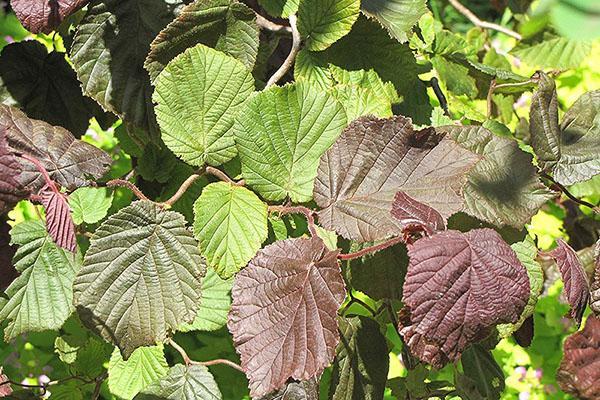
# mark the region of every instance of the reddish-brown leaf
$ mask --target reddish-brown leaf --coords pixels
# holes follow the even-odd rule
[[[566,392],[573,395],[582,400],[596,400],[600,398],[600,319],[591,315],[587,320],[583,330],[575,333],[566,339],[564,346],[564,355],[557,374],[557,380],[561,388]]]
[[[590,306],[591,308],[597,316],[600,316],[600,240],[598,240],[596,244],[594,252],[595,268],[593,277],[593,281],[591,285],[590,298]]]
[[[2,398],[10,395],[14,392],[13,391],[9,383],[4,383],[9,381],[8,377],[4,374],[3,373],[3,369],[0,365],[0,398]]]
[[[263,396],[283,386],[289,378],[302,381],[316,377],[332,361],[339,338],[337,312],[345,297],[345,289],[337,259],[338,252],[329,250],[319,238],[304,239],[300,238],[279,241],[262,249],[250,263],[237,276],[232,291],[233,303],[229,316],[228,327],[233,336],[236,349],[241,357],[241,363],[249,379],[252,398]]]
[[[46,229],[56,244],[60,247],[72,252],[76,251],[76,242],[75,227],[71,216],[71,212],[65,195],[51,190],[46,190],[41,193],[42,200],[46,213]]]
[[[16,158],[9,149],[4,130],[0,130],[0,214],[1,214],[9,210],[12,206],[26,195],[18,181],[18,178],[21,171],[20,165]]]
[[[412,353],[422,360],[436,367],[441,367],[450,361],[456,361],[468,345],[487,336],[494,325],[502,323],[513,323],[518,320],[529,298],[530,288],[527,272],[509,245],[505,243],[495,230],[484,228],[466,232],[446,231],[419,240],[409,247],[409,265],[403,289],[403,300],[410,315],[410,322],[401,323],[401,332]]]
[[[91,0],[11,0],[11,5],[15,13],[25,28],[34,33],[49,33],[55,28],[59,26],[64,19],[87,4]]]
[[[399,220],[405,230],[415,228],[424,230],[430,235],[437,231],[445,230],[445,223],[443,218],[436,210],[429,206],[414,199],[400,190],[395,196],[391,212],[392,216]]]
[[[559,269],[564,283],[564,289],[567,300],[571,307],[570,314],[575,321],[580,324],[584,312],[590,295],[588,278],[582,264],[575,251],[565,242],[561,239],[557,239],[557,248],[548,253],[557,263]]]

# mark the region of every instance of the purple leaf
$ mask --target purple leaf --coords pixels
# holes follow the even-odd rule
[[[591,308],[597,316],[600,316],[600,239],[596,243],[594,251],[595,269],[594,268],[593,280],[591,285],[590,298],[590,306]]]
[[[49,33],[57,27],[67,17],[86,5],[91,0],[11,0],[11,5],[18,18],[26,29],[33,33]]]
[[[582,400],[596,400],[600,398],[600,319],[590,316],[587,320],[583,330],[575,333],[567,338],[564,344],[564,355],[557,374],[557,380],[561,388],[566,392],[573,395]]]
[[[345,289],[337,259],[338,252],[329,250],[319,238],[299,239],[281,240],[262,249],[249,264],[237,275],[232,292],[233,302],[228,323],[237,351],[241,357],[241,363],[249,378],[252,397],[261,397],[283,386],[288,379],[307,380],[320,374],[332,362],[339,339],[337,312],[345,297]]]
[[[46,229],[56,244],[60,247],[72,252],[76,251],[76,244],[75,227],[71,215],[70,208],[67,201],[66,196],[61,193],[50,190],[46,190],[41,193],[42,200],[46,213]]]
[[[19,162],[9,149],[6,139],[4,129],[0,133],[0,214],[1,214],[9,210],[13,205],[26,196],[18,180],[21,170]]]
[[[322,209],[319,213],[319,222],[324,228],[335,231],[347,238],[362,241],[374,241],[398,234],[403,230],[401,224],[389,215],[396,192],[402,191],[414,199],[436,209],[445,217],[463,209],[462,188],[466,182],[465,174],[476,164],[480,157],[459,145],[455,141],[431,128],[415,131],[409,118],[398,116],[387,119],[380,119],[370,116],[357,119],[348,126],[333,146],[322,156],[314,189],[314,199]]]
[[[564,289],[567,300],[571,307],[570,315],[579,325],[589,299],[589,284],[587,276],[582,264],[574,250],[565,242],[561,239],[557,239],[557,248],[548,253],[557,263],[559,269],[564,283]]]
[[[404,192],[398,192],[394,199],[391,212],[392,216],[399,220],[405,230],[409,230],[415,228],[424,230],[430,235],[437,231],[445,230],[445,225],[443,217],[433,208],[412,198]]]
[[[487,336],[494,325],[502,323],[515,323],[519,318],[529,298],[530,288],[527,272],[512,249],[502,239],[495,230],[484,228],[464,233],[456,231],[446,231],[419,240],[409,247],[409,265],[403,290],[403,300],[408,310],[403,310],[402,315],[410,314],[410,322],[401,322],[401,332],[412,353],[422,360],[438,368],[450,361],[456,361],[468,345]]]

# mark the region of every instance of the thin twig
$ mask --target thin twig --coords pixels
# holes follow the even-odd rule
[[[507,83],[501,84],[497,84],[495,78],[491,81],[487,96],[487,114],[488,118],[491,118],[493,97],[494,92],[498,89],[524,86],[529,85],[536,82],[535,78],[531,78],[523,82]]]
[[[448,0],[450,4],[462,14],[466,17],[475,25],[482,28],[494,30],[498,31],[519,40],[523,39],[521,35],[507,28],[497,24],[484,21],[480,20],[476,15],[463,5],[457,0]]]
[[[224,182],[230,183],[234,185],[240,186],[244,186],[245,182],[241,179],[238,183],[232,179],[224,172],[216,168],[207,165],[206,170],[205,169],[206,174],[212,175]]]
[[[383,250],[394,245],[403,241],[403,237],[396,237],[389,240],[379,244],[367,247],[359,251],[353,253],[343,254],[338,254],[338,259],[343,260],[350,260],[354,259],[359,258],[368,254]]]
[[[354,296],[351,289],[350,288],[348,292],[350,299],[342,309],[340,309],[339,313],[340,315],[344,315],[346,311],[350,308],[351,305],[355,303],[360,305],[361,306],[366,310],[374,317],[377,315],[377,311],[375,310],[365,302]]]
[[[287,34],[292,33],[292,28],[287,26],[278,24],[271,21],[267,19],[260,14],[256,13],[256,19],[257,25],[261,28],[277,33],[285,33]]]
[[[447,99],[446,98],[439,84],[439,80],[435,77],[431,77],[430,84],[440,104],[440,107],[443,109],[444,113],[447,117],[451,117],[449,112]]]
[[[289,20],[292,32],[292,46],[289,55],[280,67],[271,77],[266,84],[266,88],[276,84],[280,80],[283,78],[293,65],[296,57],[300,49],[301,43],[301,37],[297,27],[297,16],[293,14],[289,16]]]
[[[137,186],[136,186],[132,183],[131,182],[120,179],[116,179],[114,180],[108,181],[106,184],[107,187],[122,187],[128,189],[134,193],[138,199],[146,201],[152,201],[146,197]]]
[[[104,372],[102,375],[96,378],[96,382],[93,394],[92,395],[92,400],[96,400],[99,398],[102,385],[104,381],[108,376],[108,372]]]
[[[13,385],[21,387],[28,389],[40,389],[41,391],[40,396],[45,396],[47,390],[46,385],[31,385],[19,383],[11,380],[6,380],[2,382],[0,382],[0,387],[4,386],[5,385]]]
[[[186,366],[193,365],[200,365],[207,366],[216,365],[220,364],[227,365],[243,373],[246,373],[241,366],[232,361],[224,359],[218,359],[207,361],[195,361],[190,358],[185,350],[178,344],[172,339],[167,343],[180,353]]]
[[[308,227],[309,231],[313,237],[318,235],[316,230],[316,226],[314,218],[314,211],[306,207],[302,206],[269,206],[268,211],[278,213],[283,215],[286,214],[292,214],[296,213],[299,214],[303,214],[307,219]]]
[[[580,205],[590,208],[595,214],[600,214],[600,207],[578,198],[571,193],[569,191],[565,186],[557,182],[554,178],[547,174],[543,172],[539,172],[540,176],[548,180],[558,187],[562,193],[566,195],[569,199]]]
[[[168,343],[169,345],[179,352],[179,353],[183,359],[184,363],[189,366],[190,365],[192,361],[183,347],[182,347],[178,344],[172,339],[170,339]]]
[[[197,173],[192,175],[185,180],[177,191],[174,195],[161,204],[170,207],[182,197],[195,181],[201,177],[203,173]]]

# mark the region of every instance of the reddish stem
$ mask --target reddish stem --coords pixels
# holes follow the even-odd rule
[[[310,232],[313,237],[317,235],[316,227],[314,217],[314,211],[306,207],[302,206],[269,206],[269,211],[279,213],[283,215],[296,213],[297,214],[303,214],[307,219],[308,224],[308,228]]]
[[[136,186],[132,183],[131,182],[119,179],[115,179],[115,180],[108,181],[106,184],[107,187],[121,187],[126,188],[133,192],[140,200],[148,201],[152,201],[146,197],[137,186]]]
[[[246,181],[242,180],[238,181],[240,182],[236,182],[232,179],[224,172],[216,168],[209,166],[207,166],[205,170],[206,174],[212,175],[224,182],[230,183],[234,185],[240,186],[244,186]]]
[[[368,254],[383,250],[394,245],[398,243],[403,242],[403,237],[395,237],[385,242],[365,248],[359,251],[353,253],[343,254],[338,254],[338,259],[343,260],[350,260],[354,259],[359,258]]]
[[[25,154],[21,154],[20,157],[32,163],[38,170],[42,175],[47,185],[50,189],[56,193],[60,193],[56,185],[52,179],[42,163],[36,158]]]

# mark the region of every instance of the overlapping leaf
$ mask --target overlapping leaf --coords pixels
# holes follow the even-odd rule
[[[26,221],[14,227],[11,232],[12,244],[19,246],[13,261],[20,274],[11,284],[6,291],[8,299],[0,311],[0,321],[8,320],[8,325],[4,331],[6,340],[11,340],[23,333],[59,329],[72,312],[73,308],[72,304],[73,294],[72,286],[75,275],[81,264],[80,256],[61,249],[53,243],[42,222],[38,221]]]
[[[517,322],[530,296],[530,288],[527,273],[514,252],[494,230],[483,228],[463,233],[456,231],[446,231],[417,241],[409,250],[410,261],[403,290],[403,300],[410,314],[410,321],[401,322],[401,334],[415,356],[436,367],[440,367],[451,361],[456,361],[469,344],[485,338],[495,324]]]
[[[267,221],[267,205],[260,200],[254,193],[243,187],[219,181],[206,187],[194,205],[194,231],[195,237],[199,240],[202,253],[206,258],[209,265],[214,267],[217,273],[224,279],[231,277],[249,262],[260,248],[268,234]]]
[[[385,337],[381,334],[379,324],[371,319],[361,316],[347,318],[340,318],[340,331],[342,335],[341,340],[337,348],[333,367],[332,376],[329,392],[329,398],[335,400],[353,399],[357,400],[364,399],[374,400],[383,398],[389,367],[388,349]]]
[[[258,3],[271,15],[277,17],[281,17],[286,18],[290,15],[296,13],[298,9],[300,0],[258,0]]]
[[[69,195],[68,201],[72,212],[73,223],[80,225],[83,223],[92,224],[99,222],[106,216],[112,204],[113,196],[106,188],[91,188],[86,187],[78,189]]]
[[[399,191],[395,196],[392,205],[391,214],[395,219],[399,221],[404,230],[410,230],[411,228],[422,229],[431,234],[445,229],[445,223],[443,217],[434,209],[422,203],[417,201],[409,196],[405,192]]]
[[[555,196],[541,182],[532,163],[532,157],[519,149],[517,142],[508,138],[497,136],[482,126],[444,126],[436,129],[444,132],[448,132],[457,142],[484,157],[467,175],[468,181],[464,189],[465,211],[470,214],[485,221],[498,225],[508,225],[519,229],[523,227],[547,200]]]
[[[281,87],[272,87],[253,96],[239,112],[238,119],[234,129],[236,142],[242,164],[242,172],[246,182],[266,199],[276,201],[289,197],[295,202],[305,202],[311,200],[313,183],[317,173],[318,161],[321,156],[335,141],[346,124],[346,116],[341,105],[330,95],[320,92],[317,88],[304,83],[300,83]]]
[[[281,388],[260,399],[261,400],[319,400],[319,379],[317,378],[300,381],[291,381]]]
[[[64,19],[79,9],[85,6],[90,0],[55,0],[51,1],[45,0],[11,0],[11,6],[17,16],[25,28],[33,33],[49,33],[55,28],[59,26]]]
[[[224,0],[201,0],[192,3],[182,9],[177,18],[158,34],[150,46],[151,50],[145,62],[145,67],[150,74],[151,80],[154,81],[159,74],[171,60],[188,48],[200,43],[225,53],[239,60],[251,71],[254,66],[259,48],[259,32],[254,11],[245,5],[236,1]]]
[[[166,211],[151,202],[139,201],[121,210],[109,218],[96,230],[84,260],[84,264],[75,281],[74,287],[75,297],[74,301],[80,317],[86,326],[94,330],[106,340],[118,345],[126,359],[137,347],[151,345],[165,340],[167,336],[184,322],[193,322],[200,297],[201,281],[205,267],[192,234],[186,227],[184,217],[176,212]]]
[[[392,204],[396,192],[403,191],[414,199],[431,206],[447,217],[463,208],[462,188],[466,181],[465,174],[480,160],[478,156],[465,149],[452,140],[439,134],[432,127],[415,132],[409,119],[399,116],[386,119],[379,119],[372,117],[364,117],[351,123],[334,145],[322,158],[314,190],[315,201],[322,209],[319,213],[319,222],[323,227],[333,230],[347,238],[363,241],[372,241],[382,239],[402,231],[402,223],[391,217]]]
[[[300,2],[298,12],[298,28],[305,41],[307,49],[311,51],[322,51],[344,36],[349,33],[358,17],[360,12],[360,0],[304,0]]]
[[[419,19],[423,15],[427,12],[426,0],[363,0],[361,4],[362,11],[368,16],[377,20],[381,25],[387,29],[394,38],[401,42],[406,42],[408,39],[408,34]]]
[[[600,397],[600,319],[591,315],[587,320],[583,330],[572,335],[567,338],[564,344],[564,355],[557,374],[557,380],[561,388],[566,392],[575,396],[579,399],[586,400],[593,400]]]
[[[169,369],[168,374],[159,380],[151,384],[135,397],[135,400],[221,400],[222,396],[216,382],[206,366],[196,365],[186,366],[179,364]]]
[[[9,149],[13,153],[23,154],[38,159],[54,181],[70,190],[90,184],[89,178],[99,179],[107,172],[112,161],[111,157],[103,151],[91,145],[74,138],[72,134],[63,128],[50,125],[42,121],[30,119],[18,109],[0,104],[0,129],[4,129]],[[19,161],[22,171],[18,179],[19,184],[29,192],[36,192],[45,185],[44,179],[34,164],[19,157]]]
[[[594,255],[595,267],[593,276],[593,280],[591,285],[590,298],[590,306],[592,310],[598,316],[600,316],[600,240],[595,244]]]
[[[500,399],[505,389],[505,377],[502,368],[498,365],[491,352],[479,344],[474,344],[467,349],[462,355],[461,359],[461,363],[464,373],[468,377],[472,377],[478,392],[482,399]]]
[[[337,261],[337,251],[328,250],[320,238],[306,239],[289,239],[277,242],[262,249],[246,268],[237,275],[232,293],[233,299],[228,325],[243,367],[250,381],[250,390],[253,397],[263,396],[280,387],[290,378],[304,380],[317,376],[332,361],[339,338],[337,318],[337,311],[345,297],[344,284]]]
[[[70,209],[65,194],[51,190],[46,190],[41,193],[42,199],[42,203],[45,209],[46,215],[46,229],[53,240],[58,246],[71,252],[75,251],[77,246],[75,232],[75,227],[71,215]]]
[[[589,299],[590,294],[588,278],[584,269],[575,251],[565,242],[559,238],[557,240],[557,248],[548,253],[557,263],[564,285],[567,300],[571,307],[570,315],[579,325]]]
[[[236,156],[236,151],[232,129],[236,115],[254,88],[252,74],[241,62],[214,49],[198,44],[175,58],[156,79],[156,89],[152,99],[157,103],[156,112],[164,142],[175,154],[191,165],[200,166],[206,164],[219,165]]]
[[[16,203],[26,195],[21,186],[18,180],[21,172],[21,167],[17,159],[9,149],[4,130],[0,126],[0,215],[7,211]]]

